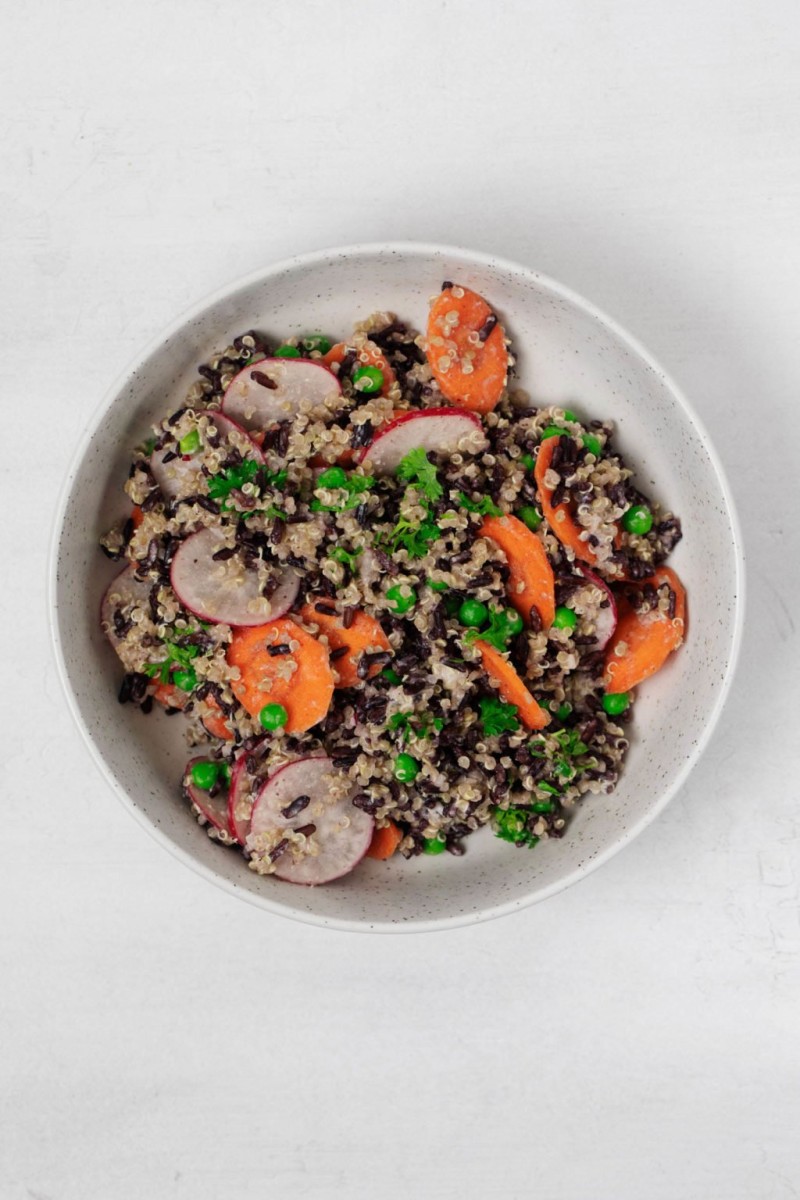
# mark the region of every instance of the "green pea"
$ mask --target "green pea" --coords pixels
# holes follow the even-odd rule
[[[391,685],[399,685],[402,681],[400,676],[392,668],[386,667],[380,672],[381,676],[387,680]]]
[[[318,332],[307,336],[302,339],[304,348],[309,352],[316,351],[324,355],[330,351],[332,344],[328,338]]]
[[[585,449],[599,459],[602,453],[602,447],[599,439],[593,434],[587,433],[582,436],[582,444]]]
[[[228,787],[231,781],[231,771],[229,767],[226,763],[219,763],[219,770],[220,776]]]
[[[271,703],[266,705],[260,710],[259,719],[262,728],[269,731],[274,731],[285,726],[288,719],[288,713],[283,705],[275,703]]]
[[[428,581],[428,586],[435,592],[442,593],[448,590],[448,584],[443,581]]]
[[[489,616],[489,612],[487,606],[481,602],[474,600],[468,599],[461,604],[458,613],[458,618],[462,625],[478,629],[485,624]]]
[[[210,791],[216,783],[220,773],[220,766],[212,761],[194,763],[191,769],[191,779],[193,784],[201,790],[206,791]]]
[[[398,615],[402,615],[409,611],[417,602],[417,594],[413,588],[407,587],[408,595],[405,594],[400,585],[395,585],[387,590],[386,594],[386,598],[393,602],[394,610]]]
[[[179,441],[179,450],[182,455],[189,455],[197,451],[201,446],[201,441],[199,433],[197,429],[193,429]]]
[[[397,780],[404,783],[409,783],[414,781],[420,771],[420,766],[417,760],[407,753],[401,753],[395,758],[394,767],[394,774]]]
[[[192,692],[197,685],[197,678],[194,669],[190,667],[184,670],[176,671],[172,676],[172,681],[177,687],[186,692]]]
[[[532,808],[535,813],[548,813],[553,811],[555,807],[553,801],[538,801],[533,804]]]
[[[518,516],[530,530],[535,531],[540,527],[543,518],[536,508],[532,505],[524,505],[518,511]]]
[[[553,425],[549,425],[541,432],[541,440],[543,441],[551,437],[556,437],[564,435],[566,431],[558,426]]]
[[[653,515],[649,508],[643,505],[635,505],[627,510],[622,519],[623,526],[627,532],[639,535],[647,534],[651,530],[653,523]]]
[[[325,470],[319,475],[316,486],[328,489],[338,489],[345,488],[348,482],[348,478],[346,472],[341,467],[335,466]]]
[[[527,453],[521,456],[520,461],[522,462],[526,469],[531,471],[535,469],[535,459],[531,454]]]
[[[577,616],[573,610],[565,606],[558,606],[556,609],[553,624],[554,627],[560,629],[574,629],[577,624]]]
[[[361,366],[354,371],[352,377],[354,386],[357,391],[366,395],[378,394],[383,386],[384,380],[383,372],[375,366]]]
[[[524,625],[522,618],[516,610],[510,609],[506,609],[503,615],[507,636],[512,637],[522,632]]]
[[[625,712],[630,703],[630,696],[628,692],[622,693],[606,693],[603,697],[602,705],[604,710],[608,715],[617,716]]]
[[[274,357],[289,358],[297,358],[301,357],[300,351],[297,347],[285,344],[276,348],[274,352]]]
[[[558,720],[563,721],[569,716],[572,711],[572,706],[567,702],[559,704],[555,709],[551,704],[551,709],[555,714]]]
[[[436,838],[424,839],[424,853],[432,855],[437,855],[442,853],[446,849],[444,840],[439,837],[434,837]]]

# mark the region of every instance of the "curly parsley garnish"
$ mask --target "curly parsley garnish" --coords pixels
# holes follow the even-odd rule
[[[505,515],[503,510],[495,504],[490,497],[483,497],[478,501],[473,501],[464,493],[459,491],[458,496],[461,506],[470,512],[482,515],[495,516],[501,517]]]
[[[335,504],[324,504],[316,494],[310,505],[310,510],[316,512],[321,511],[335,513],[343,512],[358,506],[361,502],[362,497],[375,483],[374,477],[355,474],[348,475],[341,467],[334,466],[322,472],[317,479],[315,490],[337,491],[344,493],[343,501]]]
[[[443,489],[438,480],[435,466],[428,460],[426,451],[422,448],[418,448],[409,452],[399,463],[396,472],[398,478],[412,484],[431,502],[439,500],[443,494]]]
[[[241,491],[244,485],[255,482],[258,475],[258,482],[263,486],[281,489],[285,486],[289,472],[284,468],[277,471],[270,471],[253,459],[247,459],[240,464],[226,469],[211,477],[208,483],[208,491],[210,498],[220,503],[222,511],[239,511],[226,503],[232,491]],[[257,501],[254,496],[253,508],[257,508]]]
[[[444,728],[444,719],[437,717],[432,717],[429,713],[416,714],[412,712],[399,712],[390,717],[388,723],[389,730],[393,732],[399,731],[404,743],[409,739],[422,738],[429,736],[432,730],[438,733]]]
[[[480,712],[480,718],[485,736],[495,736],[505,732],[516,732],[519,728],[518,709],[516,705],[505,703],[499,699],[492,697],[482,697],[479,702]]]
[[[499,808],[494,808],[493,820],[495,835],[500,838],[517,846],[523,846],[531,848],[537,844],[540,839],[537,835],[533,834],[528,827],[528,821],[532,814],[530,810],[513,806],[506,810]]]
[[[363,547],[358,547],[355,551],[349,552],[343,547],[338,546],[331,548],[328,552],[328,557],[340,563],[349,567],[351,571],[355,571],[358,557],[362,553]]]

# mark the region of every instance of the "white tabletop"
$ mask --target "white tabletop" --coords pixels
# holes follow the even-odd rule
[[[797,467],[800,456],[800,11],[793,0],[657,2],[272,0],[55,4],[4,6],[0,79],[0,316],[5,337],[3,511],[4,723],[0,958],[0,1195],[6,1200],[274,1197],[288,1200],[525,1197],[547,1200],[787,1200],[800,1192],[800,874]],[[67,461],[99,395],[140,347],[182,308],[234,276],[311,247],[389,239],[456,242],[531,264],[587,295],[636,334],[686,388],[715,439],[737,495],[749,556],[749,605],[742,661],[732,696],[708,751],[670,810],[624,853],[570,891],[512,918],[444,934],[393,938],[330,933],[276,919],[215,889],[165,854],[128,818],[94,770],[67,713],[50,654],[44,596],[47,527]]]

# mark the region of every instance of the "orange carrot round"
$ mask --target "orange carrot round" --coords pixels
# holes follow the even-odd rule
[[[396,379],[394,372],[381,350],[374,343],[370,343],[357,353],[360,366],[374,366],[382,372],[383,382],[380,393],[385,396]],[[349,349],[355,349],[342,342],[334,345],[323,357],[321,361],[330,368],[335,363],[341,363],[345,357]]]
[[[545,476],[550,466],[555,449],[561,439],[557,437],[549,437],[541,443],[535,463],[534,475],[539,489],[542,512],[553,532],[562,544],[573,550],[575,557],[590,565],[595,565],[597,561],[594,550],[581,536],[582,530],[572,516],[566,503],[553,506],[552,501],[553,490],[546,485]]]
[[[171,683],[159,683],[156,687],[153,693],[154,700],[166,708],[183,709],[189,700],[189,694]]]
[[[333,696],[334,676],[325,647],[300,626],[288,618],[280,618],[261,626],[235,629],[227,651],[227,660],[230,665],[239,668],[240,678],[231,682],[231,687],[239,702],[255,718],[266,704],[281,704],[289,715],[284,729],[290,733],[303,732],[319,722],[327,713]],[[267,648],[285,644],[291,647],[290,652],[271,655]]]
[[[674,571],[667,567],[659,567],[643,584],[649,582],[657,589],[665,583],[676,593],[675,614],[673,618],[657,610],[639,615],[622,596],[618,596],[619,619],[616,630],[606,652],[604,682],[607,691],[613,693],[627,692],[657,672],[683,641],[686,625],[686,591]]]
[[[212,714],[203,718],[203,725],[212,736],[228,741],[233,740],[234,736],[231,730],[226,717],[216,700],[211,694],[205,697],[205,703],[216,711]]]
[[[133,522],[134,529],[138,529],[144,519],[144,514],[142,508],[138,505],[134,505],[129,516]]]
[[[466,288],[448,286],[438,295],[431,306],[427,330],[427,358],[442,394],[455,405],[475,412],[486,413],[494,409],[500,399],[507,381],[508,357],[504,332],[487,302],[478,294]]]
[[[550,628],[555,614],[555,584],[554,573],[541,540],[521,521],[515,517],[509,515],[501,517],[485,517],[478,534],[495,542],[506,556],[510,572],[507,588],[508,599],[528,624],[531,610],[534,606],[539,614],[544,629]]]
[[[362,681],[357,672],[360,657],[363,652],[391,651],[391,646],[378,621],[359,609],[353,616],[351,624],[346,629],[341,615],[318,612],[312,599],[298,612],[305,624],[316,624],[327,638],[331,653],[344,648],[347,653],[334,658],[332,666],[337,679],[335,686],[339,688],[358,686]],[[379,664],[369,668],[368,678],[374,677],[382,669]]]
[[[382,861],[386,860],[394,854],[403,838],[402,832],[394,821],[389,821],[386,826],[375,829],[370,845],[367,851],[367,857]]]
[[[476,640],[475,645],[481,656],[483,666],[489,678],[490,684],[498,690],[505,702],[517,706],[521,722],[529,729],[536,730],[543,728],[549,724],[551,716],[540,707],[511,663],[498,651],[488,643],[482,640]]]

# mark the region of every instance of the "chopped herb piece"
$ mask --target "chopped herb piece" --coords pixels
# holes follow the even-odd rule
[[[530,815],[529,810],[513,806],[505,810],[496,807],[493,814],[495,835],[500,838],[517,846],[524,846],[532,848],[539,841],[539,837],[535,835],[528,829],[527,824]]]
[[[354,571],[356,568],[358,556],[363,552],[361,546],[351,553],[342,547],[336,546],[329,551],[328,556],[334,560],[347,566]]]
[[[198,429],[193,429],[178,442],[179,448],[182,455],[189,455],[195,453],[202,445]]]
[[[372,487],[375,481],[374,477],[355,474],[348,475],[340,467],[332,467],[322,473],[317,480],[315,491],[320,489],[345,492],[345,497],[342,503],[328,505],[324,504],[316,495],[310,505],[310,510],[316,512],[321,511],[337,513],[346,511],[358,506],[361,501],[361,496]]]
[[[484,497],[477,501],[471,500],[464,492],[459,492],[458,496],[461,506],[470,512],[482,515],[496,516],[501,517],[505,515],[503,510],[495,504],[490,497]]]
[[[409,452],[399,463],[396,473],[397,477],[412,484],[422,492],[429,501],[437,501],[443,494],[443,489],[438,480],[435,466],[428,460],[426,451],[421,447]]]
[[[516,705],[506,703],[494,697],[482,697],[479,702],[480,712],[480,717],[485,736],[495,736],[505,732],[516,732],[519,728],[518,709]]]

